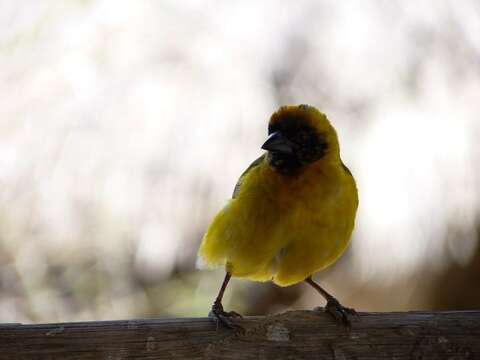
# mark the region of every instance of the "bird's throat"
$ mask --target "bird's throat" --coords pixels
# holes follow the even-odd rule
[[[298,175],[303,167],[303,164],[299,161],[295,155],[276,152],[269,152],[267,156],[267,160],[269,164],[274,170],[283,175]]]

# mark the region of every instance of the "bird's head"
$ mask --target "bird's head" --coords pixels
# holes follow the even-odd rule
[[[304,167],[324,159],[332,159],[339,158],[339,146],[336,132],[325,115],[312,106],[305,105],[289,106],[282,107],[270,117],[268,129],[268,138],[261,148],[268,151],[267,159],[271,167],[283,175],[298,174]]]

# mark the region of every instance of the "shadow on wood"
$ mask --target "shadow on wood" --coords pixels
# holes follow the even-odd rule
[[[0,324],[0,359],[181,359],[355,359],[359,358],[398,359],[402,358],[421,359],[472,359],[480,357],[480,311],[418,312],[396,313],[360,313],[360,320],[354,321],[350,330],[340,327],[326,313],[314,311],[295,311],[276,315],[261,317],[250,317],[234,321],[243,327],[244,331],[218,328],[213,320],[208,318],[162,319],[26,325],[18,324]]]

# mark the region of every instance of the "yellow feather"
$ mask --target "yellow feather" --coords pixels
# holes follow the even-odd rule
[[[273,169],[265,156],[243,174],[233,197],[216,216],[206,232],[198,253],[209,267],[225,266],[227,271],[233,276],[259,281],[273,280],[277,285],[286,286],[299,282],[334,263],[348,246],[353,228],[358,202],[357,188],[353,177],[340,159],[338,140],[336,133],[324,114],[311,107],[307,111],[307,120],[327,139],[329,146],[321,159],[305,166],[300,174],[289,176],[282,175]],[[282,108],[272,116],[271,122],[276,121],[276,115],[305,113],[305,109],[293,106]]]

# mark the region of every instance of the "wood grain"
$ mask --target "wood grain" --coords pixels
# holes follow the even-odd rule
[[[471,359],[480,358],[480,311],[417,312],[395,313],[360,313],[360,319],[353,322],[350,330],[337,325],[327,314],[319,311],[294,311],[277,315],[240,319],[235,322],[243,327],[243,331],[218,328],[213,320],[208,318],[161,319],[26,325],[18,324],[0,324],[0,359],[107,359],[111,360],[132,359]]]

